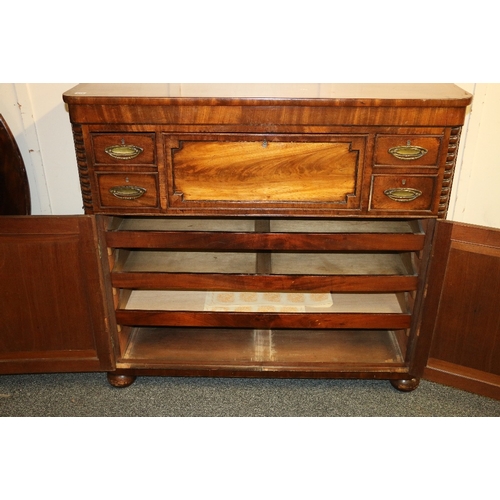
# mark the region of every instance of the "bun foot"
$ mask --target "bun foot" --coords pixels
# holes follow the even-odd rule
[[[136,376],[134,375],[121,374],[117,373],[109,372],[107,375],[108,382],[114,387],[119,388],[124,388],[129,386],[136,380]]]
[[[394,380],[390,380],[391,385],[396,389],[400,391],[407,392],[408,392],[412,391],[418,387],[420,380],[421,379],[412,378],[410,379]]]

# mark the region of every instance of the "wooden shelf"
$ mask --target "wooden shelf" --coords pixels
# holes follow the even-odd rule
[[[369,328],[388,328],[401,329],[410,327],[411,313],[406,310],[405,297],[400,294],[332,294],[332,306],[321,308],[306,307],[302,312],[287,312],[279,311],[271,312],[235,310],[223,312],[206,310],[205,305],[207,293],[192,291],[140,291],[123,292],[116,314],[118,323],[124,325],[174,326],[209,327],[233,328],[243,326],[251,328]]]
[[[115,217],[115,231],[125,232],[130,231],[182,231],[232,232],[263,232],[263,226],[267,225],[267,232],[283,233],[295,232],[302,233],[369,233],[408,234],[423,233],[417,221],[402,220],[324,219],[309,219],[305,218],[297,219],[283,219],[240,217],[223,218],[161,217],[129,217],[125,218]]]
[[[409,253],[281,253],[273,252],[251,253],[247,252],[147,251],[121,251],[117,254],[111,276],[113,286],[120,288],[141,289],[220,290],[278,291],[283,290],[337,292],[361,291],[370,292],[394,292],[416,290],[418,285],[418,276]]]
[[[167,311],[190,311],[195,312],[206,311],[206,301],[210,296],[210,292],[198,291],[142,290],[135,290],[123,295],[120,306],[121,310]],[[305,294],[298,292],[284,292],[284,295],[289,295],[294,304],[306,304],[305,311],[312,314],[321,313],[366,313],[399,314],[406,312],[402,309],[400,297],[396,294],[363,294],[359,293],[347,294],[328,294],[331,298],[332,305],[328,307],[314,307],[309,305],[302,299]],[[250,300],[241,304],[252,305]]]
[[[117,368],[129,368],[211,369],[269,371],[279,370],[298,371],[371,371],[375,372],[388,371],[404,372],[404,355],[401,351],[395,332],[386,330],[357,331],[351,330],[336,332],[325,330],[263,330],[241,329],[151,328],[135,328],[132,332],[122,358],[118,360]]]
[[[135,217],[131,219],[116,220],[114,228],[106,233],[106,244],[112,248],[206,250],[245,251],[261,250],[314,252],[337,251],[351,252],[356,251],[418,251],[423,249],[425,236],[417,221],[375,221],[296,220],[249,219],[245,220],[194,219],[180,220],[170,219],[140,218]]]
[[[284,275],[407,275],[412,273],[403,253],[378,253],[374,252],[358,253],[285,253],[271,252],[269,256],[270,264],[269,274]],[[122,273],[137,272],[204,273],[254,274],[258,272],[257,265],[260,254],[247,252],[217,252],[183,251],[166,251],[135,251],[127,253],[117,268]]]
[[[115,316],[120,328],[118,370],[135,370],[139,373],[196,373],[211,374],[250,373],[252,377],[264,373],[323,376],[330,377],[347,376],[404,379],[408,371],[406,355],[414,305],[414,295],[419,285],[420,254],[427,237],[419,221],[399,220],[331,220],[303,219],[114,217],[109,219],[106,240],[110,250],[110,281],[117,291]],[[318,308],[310,304],[292,311],[272,305],[262,308],[236,303],[229,307],[209,308],[211,297],[219,294],[239,297],[253,293],[259,296],[280,295],[280,302],[311,294],[331,297],[331,303]]]
[[[342,329],[348,328],[365,329],[397,328],[402,329],[409,328],[411,323],[411,314],[354,313],[316,314],[312,317],[311,313],[267,313],[263,314],[249,313],[227,313],[174,311],[170,312],[160,311],[127,310],[117,309],[116,314],[117,322],[122,325],[133,326],[137,325],[152,326],[173,326],[235,328],[245,326],[249,328],[321,328]]]

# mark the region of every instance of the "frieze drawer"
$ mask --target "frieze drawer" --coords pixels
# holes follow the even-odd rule
[[[430,176],[420,175],[416,176],[374,175],[372,179],[372,186],[370,204],[370,210],[375,211],[398,212],[396,211],[432,212],[435,201],[435,194],[436,176]]]
[[[158,183],[158,174],[148,174],[118,173],[96,173],[96,180],[98,188],[100,207],[104,209],[112,208],[127,211],[131,211],[155,208],[159,208]]]
[[[107,134],[92,133],[93,160],[96,167],[100,165],[125,165],[129,166],[134,165],[155,165],[156,161],[155,134],[105,133]]]
[[[407,167],[416,166],[430,166],[437,167],[438,163],[442,140],[441,136],[392,135],[391,135],[380,135],[376,137],[375,152],[375,157],[374,161],[375,165],[394,165]]]

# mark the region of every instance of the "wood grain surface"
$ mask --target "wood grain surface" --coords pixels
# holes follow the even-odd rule
[[[183,141],[181,149],[174,153],[173,167],[176,191],[180,192],[185,200],[276,201],[326,201],[345,202],[347,194],[353,194],[356,186],[356,174],[358,166],[358,151],[350,151],[350,143],[314,143],[270,142],[197,142]]]

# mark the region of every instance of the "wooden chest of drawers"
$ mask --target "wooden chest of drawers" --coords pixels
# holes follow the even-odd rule
[[[85,212],[97,216],[102,246],[107,248],[109,267],[105,272],[113,297],[116,370],[109,374],[110,383],[119,386],[130,384],[138,374],[386,378],[401,390],[415,389],[425,366],[430,340],[420,333],[422,301],[435,220],[446,216],[461,128],[471,96],[453,85],[143,85],[85,85],[80,85],[64,94],[73,127]]]
[[[443,217],[446,212],[461,126],[469,96],[457,87],[443,85],[387,86],[371,85],[356,87],[357,94],[353,94],[352,86],[340,85],[290,86],[270,85],[259,90],[266,93],[256,96],[235,87],[164,85],[146,87],[82,85],[65,94],[75,134],[84,203],[87,213],[121,213],[187,215],[269,215],[365,217]]]

